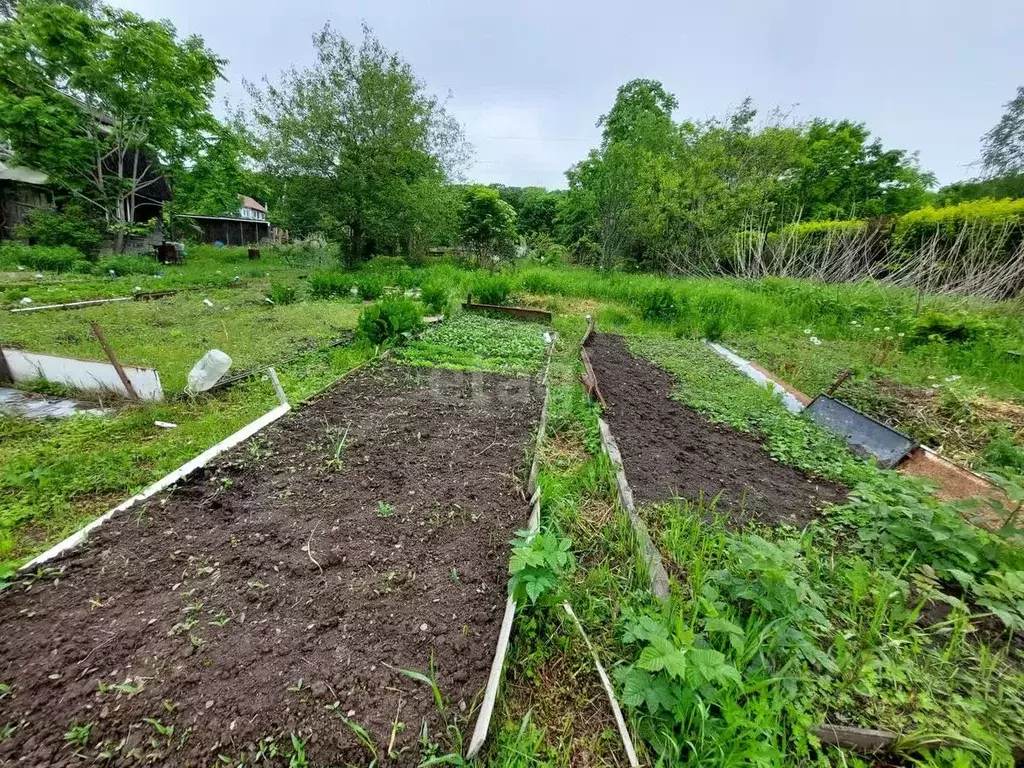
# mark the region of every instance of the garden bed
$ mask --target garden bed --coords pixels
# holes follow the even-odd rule
[[[391,752],[397,764],[415,764],[428,753],[460,748],[448,723],[465,731],[490,668],[506,595],[509,540],[530,513],[522,492],[523,456],[541,405],[541,388],[532,380],[385,365],[354,375],[298,413],[269,428],[177,488],[131,508],[97,530],[87,546],[6,590],[0,605],[0,702],[0,760],[51,765],[76,764],[78,755],[183,765],[211,765],[223,756],[233,763],[303,752],[311,764],[368,763],[373,755],[359,736],[364,728],[380,759]],[[433,675],[448,705],[441,715],[430,687],[397,671],[405,669]]]
[[[717,508],[739,523],[754,519],[768,523],[802,526],[816,517],[821,506],[843,500],[847,491],[839,484],[810,476],[772,460],[757,438],[714,423],[693,409],[670,397],[675,384],[672,375],[651,363],[631,355],[621,337],[605,334],[593,334],[586,347],[608,408],[606,416],[623,456],[624,468],[637,502],[646,503],[661,501],[677,496],[691,500],[710,500],[721,493]]]

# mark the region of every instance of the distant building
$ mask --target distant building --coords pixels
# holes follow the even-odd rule
[[[13,238],[17,227],[35,210],[52,210],[54,205],[46,174],[25,167],[8,165],[9,159],[0,147],[0,239]]]
[[[240,196],[240,208],[237,216],[215,216],[188,214],[181,216],[192,224],[193,232],[183,234],[186,239],[194,239],[206,243],[220,243],[224,245],[238,246],[256,244],[272,239],[270,224],[267,220],[267,208],[253,198],[246,196]]]

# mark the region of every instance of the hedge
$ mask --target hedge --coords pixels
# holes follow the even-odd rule
[[[998,256],[1009,256],[1019,247],[1024,237],[1024,199],[981,199],[938,208],[930,206],[910,212],[898,218],[894,227],[891,244],[894,251],[911,252],[935,243],[941,251],[952,251],[958,243]]]

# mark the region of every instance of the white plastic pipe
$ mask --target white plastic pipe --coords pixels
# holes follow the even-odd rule
[[[724,358],[739,371],[764,387],[775,393],[780,399],[787,410],[794,414],[801,414],[806,407],[798,399],[760,371],[759,371],[748,361],[739,356],[727,348],[714,342],[706,341],[707,345]]]

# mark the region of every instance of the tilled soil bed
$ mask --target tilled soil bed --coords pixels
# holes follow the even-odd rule
[[[729,511],[735,524],[754,519],[767,523],[802,526],[815,517],[823,504],[840,502],[847,495],[843,486],[804,473],[773,461],[757,438],[714,423],[690,407],[670,397],[675,384],[672,375],[648,361],[632,356],[621,337],[596,333],[586,345],[602,392],[608,404],[607,420],[622,453],[625,472],[637,502],[660,502],[675,496],[692,500],[702,497],[709,501],[719,493],[718,511]]]
[[[0,759],[0,765],[62,766],[107,758],[114,765],[156,764],[205,766],[269,758],[268,764],[288,764],[297,737],[311,765],[366,764],[371,758],[355,731],[368,730],[380,757],[398,756],[388,764],[414,764],[431,750],[418,744],[426,728],[427,742],[444,743],[446,725],[454,721],[468,734],[475,704],[487,679],[506,597],[509,540],[529,516],[521,482],[526,448],[541,407],[541,387],[529,379],[385,366],[356,373],[313,403],[270,427],[186,483],[114,518],[95,532],[86,546],[0,594],[0,684]],[[449,709],[440,716],[429,686],[399,673],[403,669],[428,673],[431,664]]]

